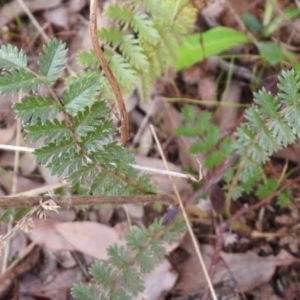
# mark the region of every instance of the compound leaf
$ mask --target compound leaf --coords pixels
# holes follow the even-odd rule
[[[24,50],[19,50],[18,48],[11,45],[2,45],[0,49],[0,68],[4,69],[5,70],[13,70],[27,67],[27,58],[23,51]]]
[[[63,94],[62,100],[65,105],[67,112],[72,115],[76,115],[80,111],[84,111],[85,107],[90,105],[95,102],[93,98],[100,89],[100,84],[98,75],[89,75],[85,77],[80,77],[71,83],[68,88]]]
[[[10,93],[15,94],[20,91],[22,90],[23,93],[27,93],[30,90],[35,91],[42,82],[41,79],[37,78],[31,72],[21,69],[17,69],[19,70],[13,70],[10,72],[5,72],[0,78],[0,93],[4,94],[8,94]]]
[[[48,42],[48,44],[43,47],[43,53],[40,54],[39,59],[39,64],[40,74],[46,77],[46,78],[49,83],[53,83],[58,77],[60,73],[64,67],[67,60],[66,55],[67,53],[66,44],[54,39]]]
[[[55,118],[60,111],[60,107],[56,104],[53,101],[49,96],[43,97],[39,95],[34,96],[28,96],[22,98],[21,102],[15,103],[13,107],[18,117],[22,119],[23,123],[25,123],[30,120],[30,124],[36,124],[39,119],[41,124],[45,124],[48,119],[51,120]]]

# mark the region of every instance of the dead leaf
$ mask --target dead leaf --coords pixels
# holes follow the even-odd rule
[[[148,155],[151,149],[153,144],[153,140],[151,131],[148,125],[145,129],[139,140],[139,149],[138,151],[140,155]]]
[[[0,13],[0,28],[17,17],[24,14],[24,11],[17,1],[11,1],[2,7]],[[44,0],[24,0],[24,2],[28,9],[33,13],[39,10],[52,8],[57,6],[63,1],[61,0],[50,0],[52,1]]]
[[[43,247],[46,247],[51,249],[60,250],[74,250],[73,246],[68,243],[61,235],[56,229],[54,225],[54,224],[58,222],[52,219],[34,219],[34,222],[35,226],[33,230],[28,233],[29,238],[37,244]]]
[[[103,260],[107,260],[106,248],[114,243],[122,244],[123,242],[120,238],[117,231],[115,229],[105,225],[93,222],[59,222],[49,219],[34,219],[35,227],[32,231],[28,233],[29,237],[36,243],[42,246],[58,250],[75,250],[91,256],[97,259]]]
[[[42,293],[41,292],[49,297],[54,300],[65,300],[69,296],[70,290],[74,283],[76,283],[83,282],[85,279],[82,272],[79,267],[69,269],[61,271],[62,270],[58,270],[53,274],[53,280],[47,284],[45,283],[41,286],[41,290],[38,292]]]
[[[20,162],[19,164],[22,175],[27,176],[33,172],[36,169],[37,165],[35,162],[34,157],[32,154],[33,153],[23,153],[20,158]]]
[[[277,300],[282,300],[282,298],[278,297],[275,293],[273,289],[270,285],[271,284],[265,284],[252,291],[251,292],[252,295],[256,297],[256,299],[260,299]]]
[[[273,275],[277,267],[292,264],[290,263],[300,262],[285,250],[281,250],[277,256],[258,257],[256,253],[249,251],[245,253],[240,253],[232,254],[223,252],[219,253],[224,260],[227,266],[232,273],[236,282],[235,287],[236,292],[246,292],[252,290],[257,287],[264,283],[269,282]],[[232,277],[225,268],[216,275],[216,279],[223,280],[227,277],[229,281]]]
[[[16,95],[0,95],[1,110],[0,111],[0,123],[9,124],[13,124],[11,123],[15,122],[15,114],[12,108],[12,106],[17,100],[18,102],[18,96]],[[0,12],[0,25],[2,21],[1,17],[2,9]]]
[[[99,210],[98,209],[98,213],[100,220],[100,222],[103,224],[108,225],[110,220],[113,215],[114,209],[113,205],[107,204],[109,205],[105,205],[101,206]]]
[[[7,269],[0,277],[0,299],[11,299],[5,296],[9,290],[14,281],[15,281],[16,277],[20,276],[25,273],[32,269],[39,261],[40,259],[40,249],[37,248],[39,247],[35,247],[23,261],[15,266],[11,269]]]
[[[131,204],[125,204],[127,205],[123,205],[124,210],[132,217],[134,218],[141,219],[144,215],[144,210],[143,206],[139,205]]]
[[[17,191],[15,192],[19,193],[37,188],[41,186],[41,182],[39,181],[30,179],[22,176],[18,176],[17,179]],[[7,172],[3,174],[0,174],[0,184],[5,188],[8,193],[11,193],[12,183],[12,172]]]
[[[94,257],[101,260],[106,260],[107,258],[106,248],[111,245],[115,243],[121,244],[122,243],[117,232],[114,228],[99,223],[91,222],[65,222],[61,223],[55,223],[54,226],[57,231],[70,245],[72,245],[73,249]]]
[[[300,261],[284,250],[281,250],[277,256],[269,255],[271,256],[261,257],[252,251],[249,251],[245,253],[226,253],[221,250],[220,255],[221,259],[215,267],[215,274],[213,278],[213,283],[216,287],[226,285],[230,287],[236,292],[248,292],[261,285],[270,281],[277,267],[299,262]],[[188,235],[180,247],[189,253],[189,258],[183,263],[176,267],[181,279],[175,287],[175,291],[185,295],[195,293],[204,288],[207,284],[201,267],[193,246]],[[210,245],[202,245],[200,248],[206,267],[209,268],[211,264],[211,259],[215,249]]]
[[[16,124],[15,122],[12,126],[5,128],[0,128],[0,144],[7,144],[13,137],[15,133],[16,128]]]
[[[125,106],[128,114],[132,111],[134,110],[138,103],[139,103],[140,99],[137,93],[138,92],[134,92],[124,99]]]
[[[143,277],[145,284],[145,290],[142,294],[132,299],[135,300],[145,299],[150,300],[155,300],[159,299],[163,292],[167,292],[172,289],[177,279],[178,275],[172,268],[171,264],[166,260],[162,261],[155,269],[148,274],[144,275]]]
[[[66,5],[61,5],[59,6],[54,8],[50,10],[45,10],[45,12],[43,14],[45,19],[54,25],[57,26],[61,27],[66,30],[69,28],[69,14]]]
[[[210,193],[210,198],[212,206],[214,210],[217,214],[222,215],[225,207],[225,195],[223,189],[218,185],[216,184],[212,186]]]
[[[233,104],[233,106],[228,106],[226,105],[222,106],[221,110],[220,123],[219,128],[220,126],[221,133],[225,133],[228,130],[234,125],[237,120],[238,116],[238,108],[234,106],[234,104],[239,103],[241,95],[242,90],[241,86],[238,82],[234,81],[232,81],[224,92],[222,96],[221,103],[228,104],[226,103]]]
[[[75,13],[73,12],[78,12],[82,9],[84,8],[87,3],[85,0],[72,0],[67,4],[69,4],[69,8],[68,6],[69,11]]]

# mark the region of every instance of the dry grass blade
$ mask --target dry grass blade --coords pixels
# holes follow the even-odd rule
[[[171,181],[174,191],[178,200],[178,203],[182,212],[184,218],[190,235],[198,257],[202,268],[209,287],[213,300],[218,300],[215,292],[210,278],[204,262],[204,260],[199,249],[196,238],[193,232],[190,224],[181,198],[177,188],[171,176],[169,176],[169,180]],[[159,150],[161,156],[164,162],[166,169],[169,170],[168,165],[163,152],[159,141],[155,132],[154,128],[151,124],[150,126],[151,130]]]

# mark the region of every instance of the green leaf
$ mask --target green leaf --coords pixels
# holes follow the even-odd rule
[[[49,83],[53,83],[58,77],[60,72],[62,71],[65,66],[67,60],[66,55],[67,53],[66,44],[59,41],[55,39],[48,41],[48,44],[43,47],[43,53],[40,54],[39,59],[39,66],[40,74],[46,77],[46,78]]]
[[[92,286],[87,286],[86,284],[82,283],[77,283],[79,284],[74,284],[74,286],[71,290],[71,292],[72,296],[80,300],[106,300],[104,292],[102,295],[101,292],[99,290]]]
[[[286,71],[282,71],[282,75],[278,77],[279,82],[278,86],[280,90],[278,94],[280,100],[284,103],[289,106],[295,107],[299,104],[300,92],[300,78],[299,74],[292,69],[293,70]]]
[[[232,140],[229,138],[225,138],[220,144],[220,151],[225,158],[226,156],[226,158],[232,155],[233,153],[233,140]]]
[[[83,111],[86,106],[90,106],[95,101],[93,98],[97,93],[100,89],[99,77],[95,74],[92,75],[89,75],[77,78],[76,80],[69,85],[68,89],[63,92],[62,100],[66,107],[67,112],[72,115],[76,115],[79,111]]]
[[[116,280],[117,276],[117,269],[114,268],[110,265],[108,265],[103,262],[96,261],[89,269],[89,273],[93,276],[93,280],[95,281],[102,286],[106,288],[109,288],[114,285],[114,281]]]
[[[284,21],[285,23],[286,19],[292,20],[298,16],[299,16],[299,8],[297,7],[293,7],[295,8],[290,8],[283,11],[282,15],[278,15],[271,23],[269,23],[267,27],[263,29],[263,32],[262,32],[265,37],[268,37],[273,33],[280,28]]]
[[[39,122],[35,124],[25,126],[26,138],[27,139],[31,139],[33,143],[42,138],[46,138],[45,139],[44,143],[47,144],[54,140],[55,138],[55,142],[59,144],[65,139],[67,139],[71,137],[71,132],[69,128],[67,126],[66,121],[60,121],[56,119],[52,121],[48,120],[43,124]]]
[[[8,209],[3,210],[5,209],[0,209],[0,222],[5,223],[9,222],[10,221],[15,218],[14,217],[15,209],[13,208],[6,208]]]
[[[230,28],[224,27],[217,27],[207,31],[202,34],[194,34],[186,37],[184,43],[179,49],[177,61],[175,66],[177,71],[187,68],[197,63],[202,61],[204,59],[230,49],[235,46],[251,42],[248,37],[245,33]]]
[[[106,251],[108,256],[109,256],[109,260],[113,265],[119,269],[122,269],[128,267],[130,262],[130,257],[128,252],[123,245],[120,246],[115,243],[114,244],[108,247]]]
[[[194,137],[199,135],[199,130],[198,132],[197,128],[183,125],[178,127],[177,127],[175,131],[176,135],[180,136],[189,137]]]
[[[18,48],[11,45],[2,45],[0,49],[0,68],[1,68],[5,70],[15,70],[21,68],[26,68],[27,66],[27,58],[23,51],[24,50],[18,50]]]
[[[88,67],[99,67],[99,62],[97,58],[94,50],[92,49],[88,51],[83,51],[78,54],[77,59],[78,63],[81,65]]]
[[[110,5],[106,8],[105,13],[106,16],[111,19],[121,24],[124,24],[131,21],[132,17],[133,19],[134,12],[133,8],[128,6],[125,4],[121,4],[115,3],[117,4]]]
[[[196,115],[196,111],[194,107],[189,105],[184,107],[183,107],[181,111],[181,113],[185,121],[188,122],[193,123],[195,119]]]
[[[89,107],[85,107],[85,111],[79,111],[78,114],[74,116],[74,127],[75,131],[79,136],[83,136],[87,134],[87,133],[95,130],[101,121],[98,119],[102,118],[107,117],[109,112],[109,108],[104,101],[97,101]]]
[[[109,44],[111,44],[115,46],[118,45],[124,36],[124,32],[118,27],[111,27],[107,28],[103,27],[98,32],[98,36],[100,40],[105,42]]]
[[[207,135],[206,139],[210,147],[212,147],[216,145],[218,143],[220,136],[219,128],[213,124],[207,128]]]
[[[73,187],[76,183],[85,184],[86,182],[87,181],[91,181],[96,177],[99,172],[99,166],[96,165],[91,163],[89,163],[84,165],[77,170],[72,173],[69,173],[67,177],[66,178],[67,181],[72,183]]]
[[[289,144],[294,143],[295,141],[295,137],[293,133],[287,123],[283,120],[278,118],[274,118],[270,123],[268,127],[273,133],[279,145],[283,145],[285,147]]]
[[[197,126],[198,132],[202,134],[206,131],[207,131],[210,125],[211,125],[211,121],[212,115],[210,112],[206,111],[202,112],[197,122]]]
[[[111,142],[110,141],[109,136],[115,133],[116,130],[114,125],[113,124],[111,119],[107,119],[107,120],[98,122],[98,126],[93,130],[87,133],[87,135],[82,137],[82,144],[84,149],[88,152],[98,152],[99,150],[103,150],[103,143]]]
[[[141,277],[141,274],[136,268],[128,266],[124,271],[122,274],[123,284],[124,284],[124,288],[133,294],[133,296],[138,296],[136,295],[140,292],[143,292],[145,288],[143,284],[143,281]]]
[[[208,151],[209,149],[210,151],[210,146],[207,142],[206,140],[200,140],[194,143],[190,146],[189,150],[191,154],[196,154]]]
[[[270,179],[266,179],[263,184],[259,184],[257,189],[255,193],[257,197],[261,200],[262,200],[269,196],[277,190],[279,184],[276,180]]]
[[[266,119],[272,118],[277,115],[280,105],[278,102],[278,99],[273,97],[270,92],[267,92],[263,87],[258,93],[254,93],[254,101],[261,107],[259,108],[261,116]]]
[[[139,69],[147,68],[149,64],[147,58],[143,52],[143,48],[140,46],[139,41],[138,39],[135,39],[133,35],[124,35],[122,41],[120,45],[120,48],[125,58],[128,59],[131,65],[136,68]]]
[[[222,162],[224,158],[223,158],[222,154],[216,151],[210,154],[205,158],[204,165],[205,168],[210,169],[214,167]]]
[[[69,176],[87,164],[87,157],[85,156],[81,153],[77,153],[77,154],[69,156],[65,156],[63,161],[61,161],[58,163],[48,163],[47,166],[48,169],[51,170],[51,176],[55,175],[60,176],[65,172],[66,176]]]
[[[73,139],[67,139],[69,140],[65,140],[59,144],[53,143],[51,143],[40,148],[34,150],[34,152],[33,152],[36,157],[36,161],[37,163],[41,163],[42,165],[46,165],[49,160],[54,164],[62,162],[65,158],[68,158],[75,155],[77,148],[76,144],[74,143]]]
[[[262,29],[262,26],[258,19],[253,15],[251,14],[246,14],[248,13],[244,14],[241,17],[244,23],[248,28],[256,33],[260,33]]]
[[[128,62],[120,55],[118,54],[114,54],[111,59],[110,64],[110,66],[119,84],[124,87],[127,87],[126,91],[132,91],[135,87],[137,83],[138,79],[136,72],[132,69]]]
[[[108,171],[104,169],[96,175],[93,180],[92,184],[91,184],[89,189],[89,193],[96,195],[110,195],[112,196],[123,195],[127,194],[123,191],[127,188],[125,181],[119,180],[110,172],[106,172]]]
[[[260,53],[260,54],[264,60],[272,65],[279,63],[282,58],[282,53],[281,49],[279,45],[273,42],[267,42],[262,41],[258,42],[258,49]]]
[[[17,117],[22,119],[23,123],[25,123],[30,120],[30,124],[35,124],[40,120],[42,125],[46,123],[47,119],[52,120],[56,117],[60,110],[60,107],[56,104],[55,104],[51,98],[47,96],[43,97],[39,95],[34,96],[29,96],[22,98],[21,102],[18,102],[13,105],[13,107],[17,115]]]
[[[131,21],[131,26],[133,27],[134,31],[139,33],[140,36],[144,39],[153,43],[160,38],[160,36],[158,32],[153,26],[153,25],[152,21],[148,19],[147,15],[138,12],[136,13],[135,13]]]
[[[277,197],[276,203],[279,207],[284,208],[286,208],[288,204],[292,201],[292,193],[290,188],[280,193]]]
[[[0,93],[4,94],[8,94],[10,93],[15,94],[21,90],[22,90],[23,93],[27,93],[29,90],[36,91],[36,90],[41,83],[42,83],[40,79],[36,78],[31,72],[26,71],[22,69],[17,69],[19,70],[13,70],[9,73],[10,72],[5,72],[0,78]]]

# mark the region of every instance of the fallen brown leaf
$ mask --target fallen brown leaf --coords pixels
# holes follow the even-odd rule
[[[114,228],[99,223],[91,222],[65,222],[61,223],[55,223],[54,227],[68,243],[73,246],[74,249],[94,257],[101,260],[107,260],[106,248],[111,245],[115,243],[122,243],[119,236],[117,232]]]
[[[214,286],[229,286],[234,292],[247,292],[253,290],[261,285],[270,281],[277,267],[299,262],[299,260],[291,255],[285,250],[281,250],[277,256],[272,255],[265,257],[261,257],[252,251],[249,251],[245,253],[226,253],[222,251],[219,253],[221,258],[215,268],[215,273],[213,279],[212,279]],[[187,236],[184,242],[181,246],[189,254],[189,258],[183,263],[176,267],[181,279],[175,287],[175,292],[183,295],[192,294],[203,290],[207,284],[205,280],[204,275],[194,249],[190,241],[189,235]],[[200,249],[204,259],[206,267],[210,268],[212,256],[214,252],[214,248],[210,245],[202,245]]]
[[[115,229],[105,225],[93,222],[59,222],[49,219],[37,219],[34,221],[35,227],[28,235],[34,242],[42,246],[58,250],[75,250],[94,257],[101,260],[107,260],[106,248],[114,243],[122,244],[123,243],[120,238],[117,231]]]
[[[0,128],[0,144],[5,144],[9,142],[13,137],[15,133],[16,128],[16,124],[15,122],[12,126],[5,128]]]
[[[73,246],[68,243],[61,235],[56,229],[54,225],[54,224],[58,222],[52,219],[34,219],[34,223],[35,227],[28,234],[29,238],[38,245],[52,249],[61,250],[74,250]]]
[[[174,285],[176,281],[178,276],[176,272],[172,268],[171,264],[166,260],[162,261],[155,269],[148,274],[144,275],[143,277],[145,285],[145,290],[142,295],[137,296],[132,300],[138,300],[142,299],[153,300],[161,299],[160,297],[164,292],[168,292]]]
[[[0,15],[0,27],[4,26],[5,25],[16,17],[21,15],[24,14],[23,8],[19,5],[18,1],[14,0],[14,1],[8,3],[1,8]],[[25,4],[32,13],[39,10],[52,8],[58,5],[63,1],[61,0],[54,0],[50,1],[46,0],[24,0]]]

